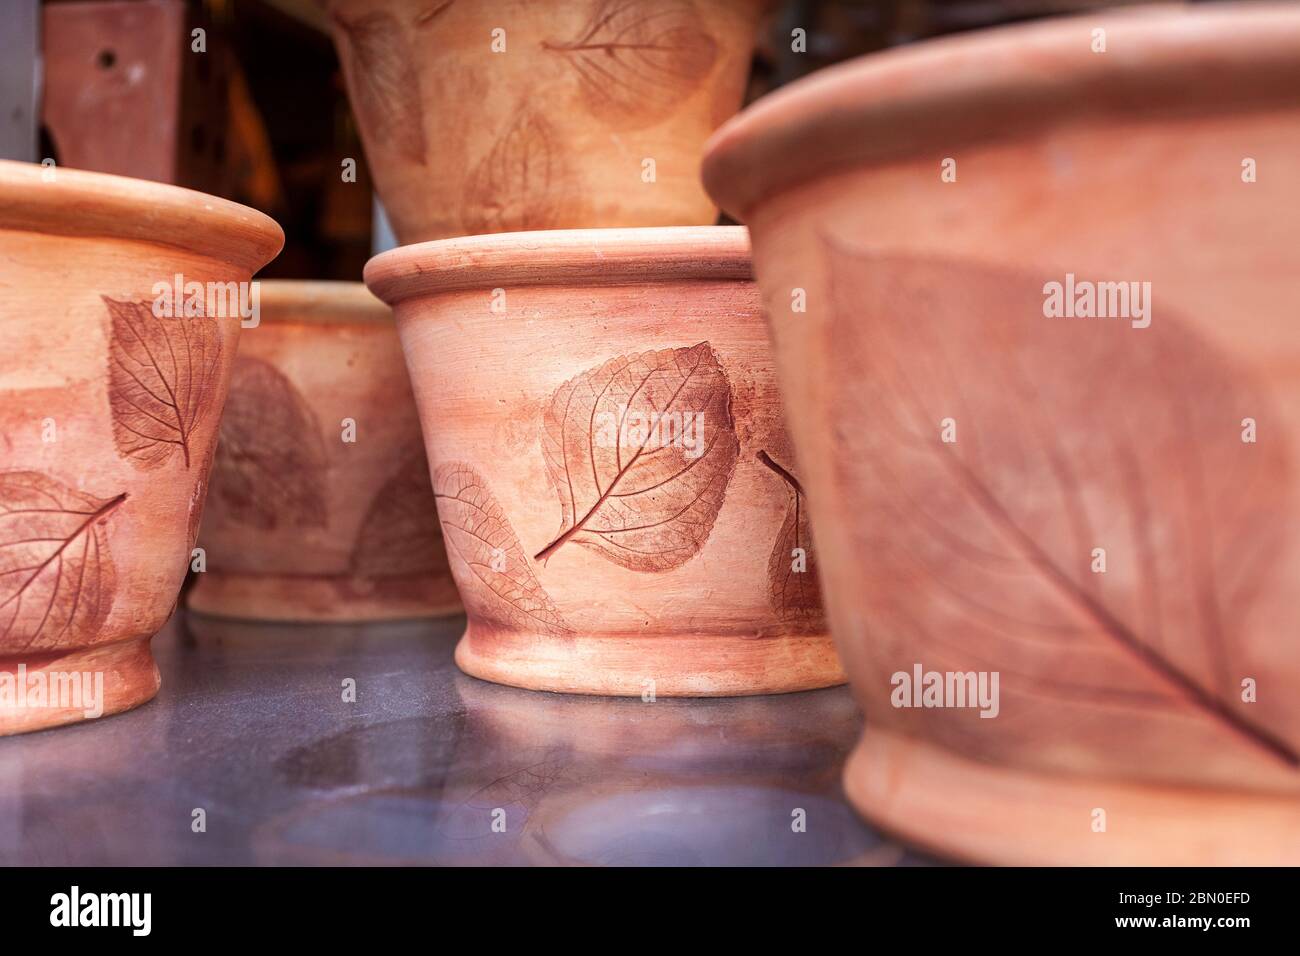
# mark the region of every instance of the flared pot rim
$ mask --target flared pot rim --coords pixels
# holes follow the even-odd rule
[[[364,270],[365,283],[377,297],[392,305],[408,299],[448,292],[526,286],[559,286],[644,285],[688,281],[753,281],[748,231],[742,226],[675,226],[653,227],[527,231],[441,239],[400,247],[371,258]]]
[[[1100,120],[1137,121],[1300,106],[1300,5],[1249,2],[1189,7],[1171,4],[1109,9],[939,38],[871,54],[817,72],[761,99],[715,131],[706,146],[702,175],[706,190],[722,210],[743,223],[764,200],[821,177],[852,169],[933,156],[937,183],[945,157],[960,158],[962,148],[1029,137],[1055,126]],[[1098,51],[1098,30],[1104,30],[1104,53]]]
[[[272,218],[247,206],[187,188],[119,175],[0,159],[0,230],[69,236],[127,240],[178,249],[231,264],[252,275],[277,256],[284,244],[284,232]]]

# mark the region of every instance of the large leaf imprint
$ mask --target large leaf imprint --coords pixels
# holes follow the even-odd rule
[[[708,341],[692,346],[617,357],[564,383],[556,390],[543,417],[543,449],[550,479],[561,504],[562,518],[559,535],[535,556],[546,560],[567,542],[581,545],[630,570],[661,573],[683,565],[699,552],[709,535],[724,500],[739,448],[731,412],[731,384]],[[673,423],[694,421],[697,431],[688,442],[672,441]]]
[[[426,147],[419,78],[414,59],[414,45],[399,20],[381,9],[354,19],[335,13],[334,18],[344,40],[342,45],[348,60],[360,121],[368,127],[373,148],[381,148],[391,143],[405,160],[421,164],[425,163]],[[435,12],[441,12],[448,4],[444,4]]]
[[[1252,445],[1241,441],[1241,418],[1275,421],[1269,398],[1156,298],[1152,327],[1136,330],[1128,319],[1044,318],[1044,279],[962,263],[858,253],[826,239],[833,297],[829,400],[837,415],[836,498],[861,510],[847,522],[861,605],[870,609],[867,655],[879,669],[871,719],[904,726],[960,750],[1013,762],[1236,785],[1249,776],[1294,782],[1300,724],[1293,694],[1243,704],[1240,680],[1283,662],[1277,642],[1295,638],[1277,629],[1295,614],[1288,606],[1286,524],[1294,521],[1294,480],[1279,436]],[[996,720],[971,719],[971,711],[897,710],[888,706],[890,671],[909,671],[916,660],[933,670],[999,670],[1002,714]],[[941,440],[946,418],[955,429],[955,443]],[[1105,549],[1106,573],[1097,573],[1097,548]]]
[[[815,555],[812,545],[810,524],[802,486],[796,477],[762,450],[758,456],[759,460],[782,480],[788,488],[790,501],[769,558],[768,568],[769,596],[773,608],[783,621],[808,620],[822,623],[823,611],[818,585]],[[795,571],[795,549],[802,550],[805,560],[803,570]]]
[[[75,490],[32,470],[0,472],[0,651],[56,649],[75,642],[84,643],[103,623],[112,607],[115,579],[104,523],[127,496],[100,499]]]
[[[505,131],[467,177],[461,208],[461,219],[468,235],[510,231],[550,229],[559,224],[562,201],[573,199],[568,184],[568,165],[552,153],[553,131],[543,115],[523,107],[515,115]]]
[[[324,493],[327,463],[317,418],[293,384],[270,363],[250,357],[237,358],[222,423],[211,488],[231,521],[265,530],[281,527],[325,527],[328,517]]]
[[[505,513],[484,480],[471,465],[453,461],[439,466],[434,473],[434,492],[448,553],[459,558],[452,570],[469,614],[519,628],[557,635],[566,634],[571,630],[538,580]]]
[[[179,451],[187,468],[190,464],[193,432],[204,416],[216,390],[221,350],[220,329],[214,317],[155,317],[149,304],[102,297],[111,318],[108,393],[112,415],[114,440],[119,452],[140,468],[158,468]]]
[[[465,194],[460,207],[460,218],[468,235],[554,228],[560,221],[560,203],[569,197],[568,166],[552,153],[551,144],[554,134],[543,115],[523,107],[465,180]]]
[[[651,4],[640,0],[596,0],[589,21],[578,36],[568,41],[547,40],[542,47],[563,56],[578,74],[584,102],[591,113],[612,129],[632,129],[656,123],[670,116],[710,74],[719,50],[692,0],[660,0]]]
[[[448,567],[426,460],[421,453],[410,456],[377,492],[366,514],[353,547],[351,566],[354,574],[375,577],[446,573]]]

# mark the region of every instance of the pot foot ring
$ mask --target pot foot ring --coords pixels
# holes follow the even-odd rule
[[[789,635],[754,638],[725,635],[553,635],[501,630],[472,621],[456,650],[456,662],[465,673],[484,680],[527,689],[610,696],[703,697],[773,694],[824,688],[844,683],[846,678],[829,634]]]
[[[207,616],[258,621],[311,622],[342,622],[377,621],[449,616],[462,613],[459,597],[451,580],[423,575],[396,576],[388,578],[364,578],[347,575],[306,575],[232,574],[209,571],[199,574],[185,600],[188,609]]]
[[[843,779],[849,801],[871,823],[911,844],[951,859],[1004,865],[1271,866],[1300,864],[1300,801],[1291,796],[1146,785],[1093,778],[1050,775],[978,762],[925,742],[869,727],[849,758]]]
[[[0,658],[0,735],[18,734],[117,714],[141,705],[155,697],[160,685],[160,676],[150,648],[151,636],[132,640],[66,652],[33,653]]]

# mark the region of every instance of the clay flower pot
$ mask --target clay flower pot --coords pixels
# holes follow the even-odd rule
[[[251,209],[185,189],[112,176],[0,161],[0,471],[0,734],[28,731],[129,709],[152,698],[160,683],[148,642],[172,612],[190,557],[241,323],[238,305],[252,274],[279,252],[284,236],[275,222]]]
[[[698,163],[707,135],[740,107],[764,0],[490,0],[430,3],[426,0],[326,0],[330,22],[372,173],[398,238],[404,243],[495,232],[607,226],[698,225],[714,223],[717,213],[698,181]]]
[[[525,233],[442,241],[397,249],[369,262],[365,278],[372,291],[393,305],[424,428],[443,535],[470,622],[456,661],[473,676],[528,688],[616,695],[731,695],[799,690],[842,682],[842,672],[824,628],[801,486],[785,432],[743,230],[737,226]]]
[[[1300,201],[1300,9],[1249,6],[1099,14],[954,38],[867,58],[792,85],[718,131],[703,171],[712,195],[750,226],[787,409],[808,492],[831,624],[868,723],[845,777],[849,797],[874,822],[952,856],[1005,863],[1300,863],[1300,672],[1294,638],[1300,569],[1300,323],[1300,220],[1286,213]]]
[[[201,539],[208,565],[187,597],[190,609],[225,617],[294,621],[356,621],[408,618],[459,612],[460,606],[441,541],[418,418],[391,311],[359,283],[278,281],[261,283],[262,323],[243,333],[221,430]]]

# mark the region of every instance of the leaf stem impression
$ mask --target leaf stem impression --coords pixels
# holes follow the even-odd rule
[[[803,490],[798,479],[794,476],[786,469],[772,459],[765,450],[760,450],[756,456],[758,460],[789,483],[795,490],[798,495],[802,496]]]

